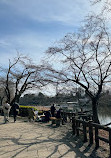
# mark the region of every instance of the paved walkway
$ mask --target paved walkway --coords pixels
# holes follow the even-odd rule
[[[88,153],[82,152],[84,151],[83,146],[78,146],[78,144],[72,133],[71,127],[68,127],[64,125],[56,128],[51,126],[51,122],[47,123],[33,122],[27,122],[27,119],[24,120],[19,118],[16,122],[17,123],[14,123],[12,118],[10,118],[10,122],[6,124],[3,124],[3,116],[0,116],[0,158],[84,158],[89,157]]]

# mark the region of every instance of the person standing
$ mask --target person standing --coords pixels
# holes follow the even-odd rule
[[[61,117],[61,110],[60,108],[57,112],[56,117],[58,119],[62,118]]]
[[[54,117],[55,116],[55,112],[56,108],[55,108],[54,104],[52,105],[50,111],[51,109],[51,116]]]
[[[9,122],[9,114],[11,106],[10,105],[7,100],[3,105],[4,118],[4,122],[6,123]]]
[[[12,104],[12,110],[14,121],[15,123],[16,119],[17,115],[18,115],[19,109],[19,104],[15,102]]]

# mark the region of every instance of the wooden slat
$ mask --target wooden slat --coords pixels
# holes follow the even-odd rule
[[[100,136],[98,136],[99,139],[107,143],[109,143],[109,140]]]

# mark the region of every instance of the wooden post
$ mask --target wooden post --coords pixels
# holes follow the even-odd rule
[[[108,157],[111,157],[111,128],[109,131],[109,144],[110,152],[110,156]]]
[[[95,130],[95,141],[96,145],[95,149],[98,149],[99,145],[99,144],[98,131],[98,127],[96,125]]]
[[[87,127],[85,123],[83,123],[83,130],[84,138],[84,142],[87,142],[87,134],[86,127]]]
[[[76,122],[76,132],[78,137],[79,135],[79,129],[78,129],[80,124],[79,123],[77,119]]]
[[[73,133],[75,136],[76,132],[76,122],[75,117],[72,117],[72,125]]]
[[[93,144],[93,127],[91,123],[93,121],[89,121],[88,125],[89,123],[89,144]]]

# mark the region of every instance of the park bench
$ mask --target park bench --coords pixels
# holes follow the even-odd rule
[[[55,124],[57,125],[55,126],[60,126],[60,123],[62,119],[61,118],[51,117],[50,118],[51,122],[52,120],[52,125]]]

